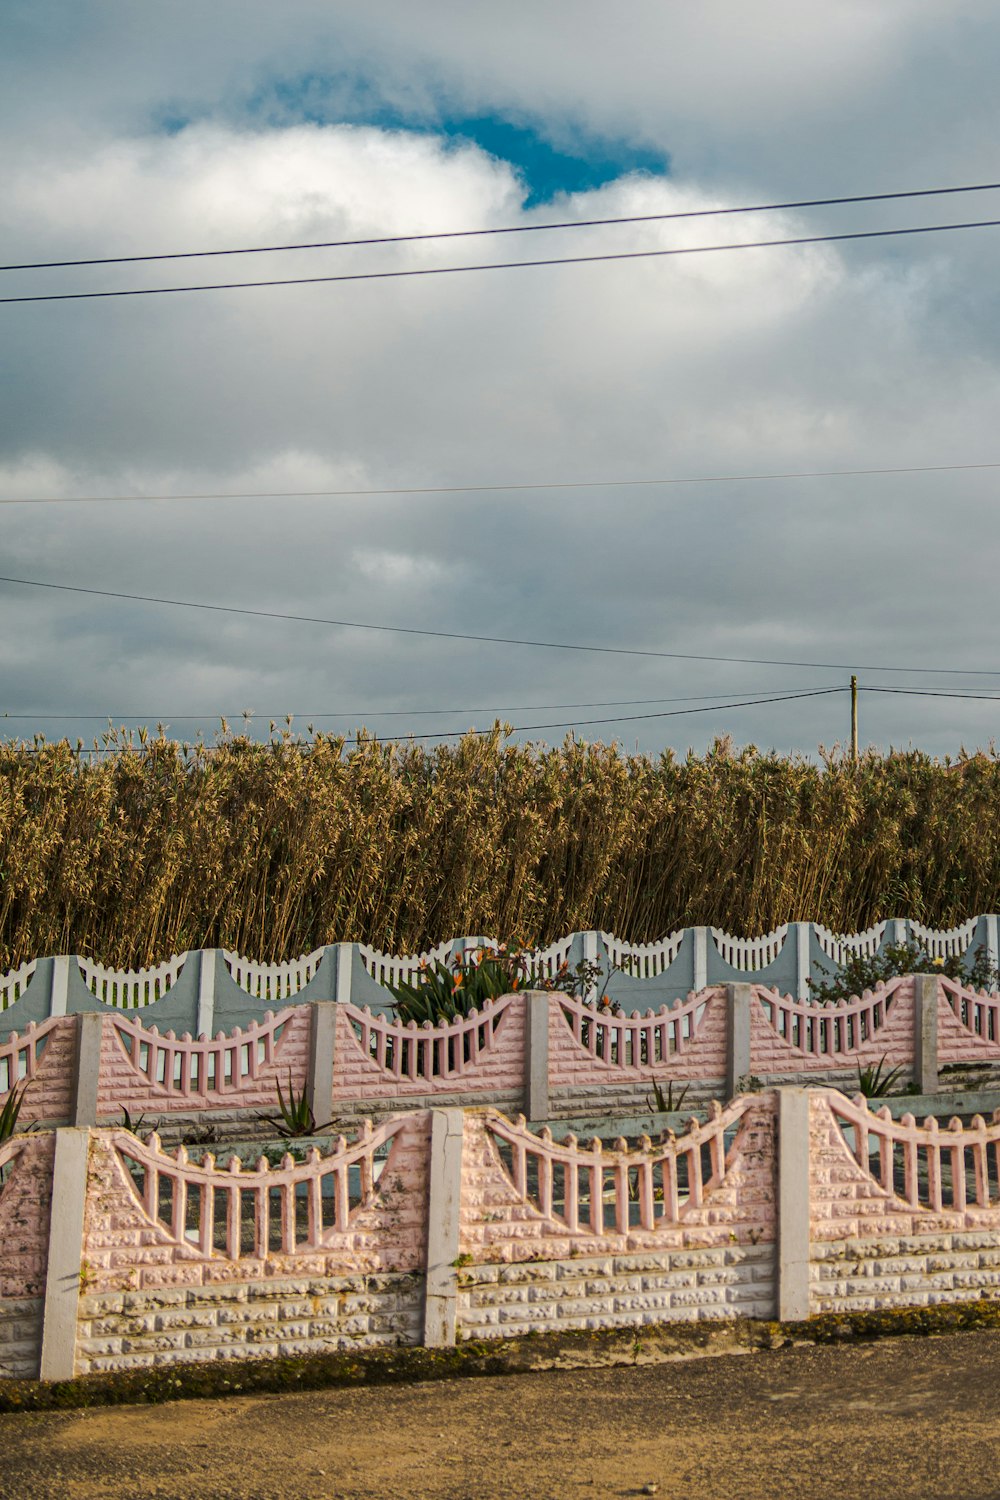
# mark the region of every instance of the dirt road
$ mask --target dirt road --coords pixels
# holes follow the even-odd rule
[[[0,1418],[0,1495],[18,1500],[152,1500],[332,1500],[593,1500],[651,1493],[688,1500],[983,1500],[1000,1495],[1000,1333],[967,1333],[922,1340],[894,1339],[863,1347],[803,1347],[666,1364],[321,1392]]]

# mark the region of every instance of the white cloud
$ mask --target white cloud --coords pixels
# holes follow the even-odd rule
[[[4,309],[3,359],[10,381],[0,437],[0,496],[317,490],[830,469],[992,458],[1000,357],[988,241],[940,236],[936,242],[814,247],[328,287],[294,288]],[[292,613],[478,634],[644,646],[667,651],[903,664],[978,665],[992,570],[993,482],[987,474],[864,480],[442,496],[4,508],[6,573]],[[916,113],[920,54],[937,27],[986,25],[982,6],[828,7],[811,38],[783,4],[762,7],[752,36],[739,8],[637,8],[612,38],[603,12],[581,5],[570,42],[555,5],[543,14],[532,54],[520,60],[485,10],[469,5],[446,36],[419,39],[440,92],[456,100],[501,99],[549,117],[656,139],[676,154],[672,181],[629,178],[526,215],[511,167],[433,136],[341,126],[256,129],[217,118],[166,137],[114,131],[83,108],[80,137],[45,135],[9,158],[3,196],[14,254],[65,255],[371,234],[705,207],[772,197],[760,143],[790,180],[833,119],[848,134],[872,117],[876,88],[903,89]],[[0,594],[0,630],[11,711],[272,713],[601,701],[843,680],[823,673],[528,651],[89,600],[6,587]],[[492,242],[402,248],[60,273],[52,287],[225,279],[495,258]],[[503,257],[708,243],[793,233],[818,221],[787,213],[501,241]],[[160,102],[180,86],[235,100],[262,60],[268,25],[189,65],[167,45],[120,94]],[[886,699],[863,717],[879,739],[917,737],[938,748],[990,735],[991,710]],[[809,747],[835,738],[845,716],[837,698],[752,712],[732,723],[739,737]],[[337,16],[346,62],[373,48],[387,89],[421,82],[409,9],[397,8],[395,42],[377,44],[365,22]],[[878,184],[892,154],[891,100],[882,107],[882,155],[845,161],[829,142],[809,180]],[[711,718],[620,727],[649,747],[710,737]],[[301,7],[318,67],[331,47],[311,6]],[[274,59],[291,70],[308,49],[284,36]],[[971,95],[968,117],[997,109],[991,96]]]

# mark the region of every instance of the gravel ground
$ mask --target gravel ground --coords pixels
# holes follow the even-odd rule
[[[692,1500],[854,1500],[982,1500],[1000,1496],[1000,1333],[963,1333],[925,1339],[899,1338],[851,1348],[806,1346],[661,1364],[227,1399],[167,1405],[0,1417],[0,1496],[27,1500],[151,1500],[237,1500],[581,1500],[648,1494]]]

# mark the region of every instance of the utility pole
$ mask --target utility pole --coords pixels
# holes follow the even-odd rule
[[[858,759],[858,699],[857,676],[852,674],[850,679],[851,699],[851,758],[855,764]]]

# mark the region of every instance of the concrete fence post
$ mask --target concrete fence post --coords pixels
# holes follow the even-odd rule
[[[429,1347],[452,1346],[456,1343],[459,1239],[464,1112],[457,1108],[431,1110],[429,1194],[423,1343]]]
[[[199,956],[199,981],[195,1035],[201,1037],[211,1038],[213,1033],[216,992],[217,949],[202,949]]]
[[[806,1002],[809,997],[810,957],[810,943],[812,924],[808,922],[797,922],[792,924],[795,935],[796,991],[796,997],[799,1002]]]
[[[777,1195],[778,1203],[777,1247],[777,1314],[780,1321],[798,1321],[808,1317],[810,1309],[809,1265],[810,1253],[810,1147],[809,1090],[803,1087],[787,1086],[778,1089]]]
[[[704,989],[708,983],[708,928],[704,926],[695,926],[690,929],[692,936],[692,987],[696,992]]]
[[[40,1375],[41,1380],[68,1380],[74,1377],[77,1326],[83,1264],[83,1243],[90,1133],[86,1128],[63,1127],[55,1131],[55,1143],[48,1248],[48,1266],[44,1299]]]
[[[752,991],[749,983],[726,983],[726,1096],[729,1101],[739,1092],[740,1081],[751,1074],[751,1015]]]
[[[546,1121],[549,1115],[549,993],[541,991],[526,991],[525,996],[525,1026],[524,1047],[525,1069],[525,1114],[530,1121]]]
[[[598,934],[596,930],[587,930],[582,933],[582,953],[583,961],[595,964],[598,960]]]
[[[54,957],[51,962],[49,1008],[49,1017],[62,1017],[67,1015],[69,983],[69,967],[71,960],[69,956],[61,955]]]
[[[914,1054],[913,1077],[920,1094],[931,1094],[937,1092],[939,1079],[938,1072],[938,1009],[939,983],[937,975],[914,975]]]
[[[310,1019],[310,1061],[307,1085],[307,1102],[318,1124],[328,1123],[332,1110],[335,1057],[336,1013],[336,1001],[314,1001],[312,1005]]]
[[[335,999],[337,1003],[345,1004],[351,1001],[354,944],[346,942],[341,942],[336,945],[337,950]]]
[[[71,1123],[75,1127],[93,1126],[97,1124],[98,1096],[104,1016],[97,1012],[82,1012],[76,1016],[76,1040],[74,1054],[74,1066]]]

